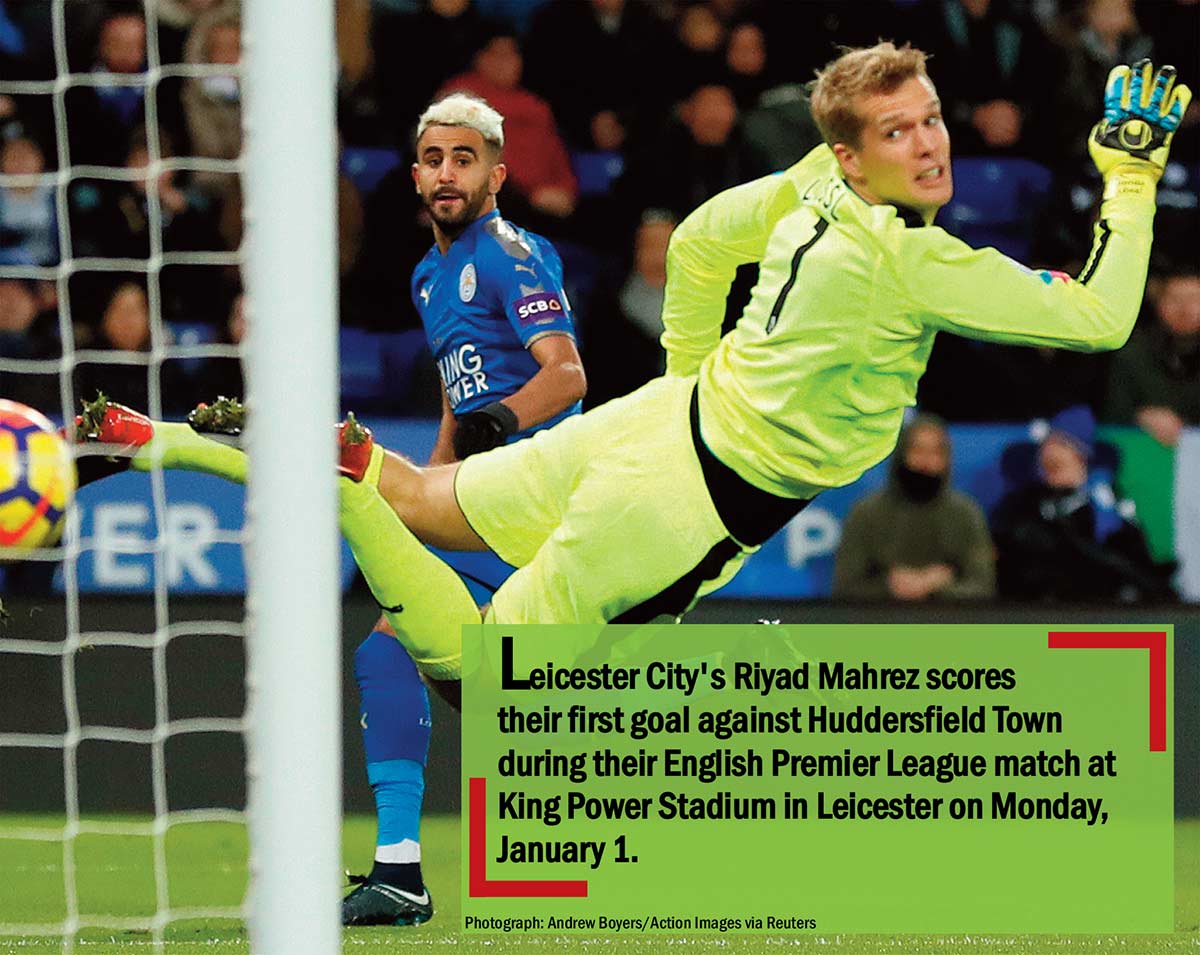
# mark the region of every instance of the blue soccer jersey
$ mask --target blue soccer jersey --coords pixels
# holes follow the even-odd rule
[[[471,223],[443,255],[435,243],[413,272],[412,298],[420,316],[454,415],[461,416],[515,393],[538,372],[540,366],[528,350],[534,342],[548,335],[564,334],[575,338],[569,303],[562,287],[562,263],[556,251],[546,239],[512,225],[494,211]],[[530,431],[542,429],[581,409],[578,402]]]

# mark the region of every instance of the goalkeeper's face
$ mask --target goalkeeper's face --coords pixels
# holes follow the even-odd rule
[[[904,205],[917,210],[928,218],[951,199],[953,191],[948,134],[942,118],[940,103],[931,82],[920,76],[908,79],[892,92],[862,95],[855,101],[855,109],[864,122],[859,145],[836,144],[834,149],[849,183],[867,202]]]
[[[417,144],[417,160],[411,169],[417,189],[437,228],[450,237],[456,237],[469,224],[495,207],[495,195],[499,192],[506,173],[495,148],[486,142],[478,131],[466,127],[448,126],[430,126]]]

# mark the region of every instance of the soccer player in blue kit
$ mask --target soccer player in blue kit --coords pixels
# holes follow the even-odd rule
[[[453,94],[432,104],[419,119],[413,181],[431,217],[435,243],[412,273],[412,299],[421,318],[441,377],[443,415],[429,464],[446,464],[525,436],[578,412],[586,385],[557,252],[544,238],[520,229],[501,218],[495,199],[504,182],[502,117],[485,102],[466,94]],[[416,924],[432,916],[432,904],[421,875],[418,830],[431,725],[428,694],[414,664],[383,617],[355,653],[354,670],[361,697],[361,718],[368,773],[378,814],[377,845],[372,873],[350,878],[359,885],[343,900],[342,918],[345,925]]]

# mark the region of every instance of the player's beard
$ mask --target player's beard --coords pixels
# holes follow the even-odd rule
[[[448,191],[435,189],[425,200],[425,204],[432,218],[442,233],[453,239],[462,233],[480,214],[490,195],[488,185],[486,181],[475,193],[467,193],[458,189],[452,191],[462,199],[462,204],[458,212],[450,215],[439,214],[437,210],[437,193]]]

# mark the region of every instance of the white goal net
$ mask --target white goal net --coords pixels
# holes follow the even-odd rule
[[[311,420],[250,432],[252,493],[243,509],[241,491],[211,478],[162,471],[105,479],[80,490],[60,547],[29,552],[29,559],[0,569],[11,619],[0,633],[0,946],[57,937],[64,953],[85,950],[88,939],[124,933],[164,952],[192,920],[226,921],[235,935],[249,913],[254,951],[300,951],[287,933],[303,933],[306,951],[330,950],[335,940],[338,816],[337,623],[332,447],[313,438],[334,415],[333,198],[332,73],[312,66],[332,62],[332,4],[312,4],[310,25],[279,0],[186,4],[39,0],[0,6],[0,396],[22,400],[64,424],[99,390],[161,418],[178,418],[195,400],[240,386],[244,364],[252,403],[269,424],[301,380]],[[280,488],[265,465],[294,450],[303,480]],[[309,95],[304,129],[287,125],[287,95]],[[287,44],[253,24],[290,20]],[[302,840],[311,890],[288,852]],[[271,324],[309,323],[292,341]],[[315,162],[292,163],[296,142],[305,142]],[[293,891],[283,905],[274,873],[289,878]],[[304,195],[308,221],[296,220],[297,195]],[[242,530],[242,512],[252,514],[253,542]],[[286,658],[288,639],[311,652]],[[239,155],[243,119],[249,147]],[[274,369],[286,353],[289,373]],[[249,593],[249,616],[237,591]]]

